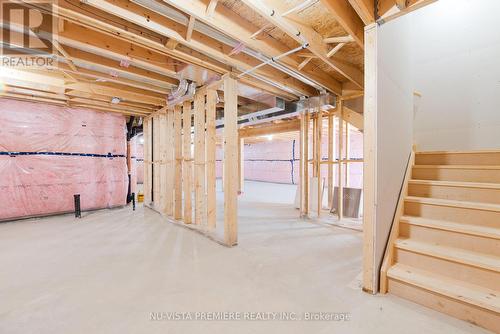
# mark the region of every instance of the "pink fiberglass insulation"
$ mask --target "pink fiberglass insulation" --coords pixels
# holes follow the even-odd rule
[[[295,184],[299,184],[299,167],[300,149],[298,137],[294,140],[275,140],[244,145],[244,176],[246,180],[250,180],[279,183]],[[351,129],[349,146],[350,154],[350,158],[354,159],[363,157],[363,133]],[[362,172],[363,166],[363,162],[349,163],[349,172],[348,185],[344,182],[344,186],[356,188],[362,188],[362,181],[363,177]],[[217,166],[216,171],[219,178],[222,176],[222,162],[223,156],[222,147],[217,147]],[[328,140],[325,133],[322,140],[322,154],[323,160],[327,160],[328,156]],[[328,169],[327,164],[321,165],[321,178],[327,178]],[[338,185],[338,174],[337,165],[333,165],[334,184]],[[334,156],[338,157],[338,149],[337,142],[335,142],[334,152]],[[310,140],[310,154],[312,154],[312,140]],[[310,165],[309,172],[312,177],[312,165]],[[334,135],[338,136],[337,131]]]
[[[144,136],[136,136],[130,139],[130,143],[131,165],[131,192],[137,194],[138,190],[137,184],[143,184],[144,172],[144,161],[143,157],[144,147],[142,141]]]
[[[81,108],[69,108],[57,106],[1,99],[0,108],[0,220],[74,211],[74,194],[81,194],[81,210],[105,208],[126,204],[127,185],[125,117],[117,114],[103,113]]]

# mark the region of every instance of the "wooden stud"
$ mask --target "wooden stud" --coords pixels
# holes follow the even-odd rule
[[[209,229],[214,229],[216,226],[216,125],[215,121],[216,117],[217,91],[213,89],[207,89],[206,118],[206,124],[207,130],[206,130],[207,178],[207,224]]]
[[[151,190],[152,174],[151,172],[152,168],[152,159],[151,154],[152,156],[151,147],[152,149],[151,140],[152,142],[151,132],[152,118],[146,117],[143,121],[143,132],[144,144],[144,189],[143,187],[144,195],[144,204],[148,207],[151,203],[151,196],[152,188]]]
[[[193,173],[193,168],[192,166],[193,162],[191,148],[191,128],[192,116],[191,101],[185,101],[183,104],[183,145],[184,143],[183,152],[183,172],[184,206],[184,224],[192,224],[192,195]]]
[[[321,171],[322,149],[322,135],[323,121],[321,109],[318,105],[317,111],[317,115],[316,122],[317,123],[316,130],[316,155],[315,159],[316,163],[317,186],[317,211],[318,219],[321,215],[322,205],[322,190],[323,188],[321,184]]]
[[[238,229],[237,214],[238,192],[238,171],[236,161],[238,154],[238,126],[237,121],[238,117],[237,94],[237,80],[227,75],[224,78],[224,97],[225,101],[224,110],[224,198],[224,241],[227,246],[232,246],[237,244]]]
[[[153,116],[153,150],[152,154],[153,166],[153,194],[152,198],[153,206],[155,210],[159,211],[160,199],[160,190],[160,156],[159,158],[160,152],[159,147],[160,139],[159,141],[160,127],[159,125],[160,121],[160,115]]]
[[[372,293],[376,293],[376,278],[378,274],[375,263],[375,238],[376,204],[377,184],[376,180],[377,170],[376,165],[377,123],[377,40],[378,24],[373,24],[365,28],[365,69],[366,83],[365,87],[363,132],[364,138],[363,156],[364,160],[363,167],[363,290]]]
[[[190,16],[187,28],[186,36],[185,38],[187,42],[191,42],[192,35],[194,28],[195,21],[195,17],[194,16]]]
[[[299,201],[300,217],[304,217],[305,212],[304,205],[305,201],[304,200],[304,133],[305,119],[304,115],[300,115],[300,121],[299,144],[299,160],[300,158],[299,165],[299,192],[300,196]]]
[[[166,143],[165,154],[166,152],[165,165],[166,170],[165,174],[166,178],[165,187],[165,214],[169,216],[173,216],[174,185],[174,179],[175,175],[174,170],[174,139],[173,116],[174,112],[172,108],[167,110],[166,119],[167,124],[166,127],[166,138],[165,145]]]
[[[328,161],[333,161],[334,157],[334,116],[331,112],[328,116]],[[327,164],[328,171],[327,175],[328,181],[327,179],[328,185],[328,206],[330,206],[332,202],[333,196],[334,187],[333,176],[333,164]]]
[[[159,182],[159,193],[157,210],[164,214],[169,215],[168,201],[169,201],[168,193],[168,189],[172,189],[168,183],[168,177],[167,175],[169,167],[168,164],[168,151],[169,147],[168,142],[169,137],[168,126],[168,111],[160,113],[158,117],[160,122],[159,127],[158,140],[157,144],[159,152],[158,160],[159,160],[158,168],[159,176],[158,180]]]
[[[349,188],[350,178],[350,174],[349,176],[350,170],[350,164],[346,162],[350,160],[350,124],[347,122],[345,122],[345,161],[346,159],[345,168],[345,186]]]
[[[312,156],[313,162],[312,175],[313,177],[317,177],[317,168],[315,168],[316,164],[317,148],[317,119],[318,118],[314,117],[312,123],[313,127],[312,132]]]
[[[308,216],[309,214],[309,135],[310,119],[310,115],[307,109],[304,116],[305,117],[303,130],[304,134],[303,136],[304,140],[304,158],[303,156],[304,162],[303,164],[304,168],[304,205],[305,215]]]
[[[338,99],[339,130],[338,137],[338,149],[339,147],[338,155],[339,159],[338,168],[338,208],[337,206],[338,214],[338,218],[340,221],[343,217],[343,201],[344,203],[343,194],[343,161],[342,163],[343,157],[343,142],[344,138],[343,133],[344,124],[343,117],[343,101],[340,99]]]
[[[195,197],[195,225],[202,225],[206,216],[206,209],[205,205],[206,201],[205,182],[205,95],[199,93],[195,95],[194,104],[194,175]]]
[[[238,190],[241,194],[244,190],[244,138],[239,137],[238,142],[238,165],[239,185]]]
[[[174,219],[178,220],[182,219],[182,153],[182,135],[181,120],[182,122],[181,106],[175,106],[174,113],[174,153],[175,157],[174,196]]]

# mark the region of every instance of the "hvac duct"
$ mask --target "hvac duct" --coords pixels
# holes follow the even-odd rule
[[[327,88],[318,83],[307,78],[300,73],[281,64],[262,54],[247,47],[245,47],[242,52],[259,60],[302,82],[315,88],[318,90],[326,90]],[[156,12],[180,24],[187,26],[189,19],[181,12],[164,4],[151,0],[132,0],[132,2]],[[193,29],[218,41],[232,47],[237,47],[240,43],[232,38],[224,34],[204,23],[196,20]],[[274,82],[267,81],[267,82],[279,88],[297,95],[299,96],[303,94],[289,90],[291,89]],[[254,73],[251,73],[252,76],[261,80],[263,79]],[[304,41],[303,45],[307,44],[307,41]]]

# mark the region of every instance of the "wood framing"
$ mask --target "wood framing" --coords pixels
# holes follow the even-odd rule
[[[185,101],[183,104],[183,188],[184,208],[184,212],[183,216],[185,224],[192,224],[192,196],[193,174],[193,161],[191,149],[191,144],[192,114],[191,101]]]
[[[387,270],[393,265],[395,256],[394,245],[399,235],[399,226],[400,220],[404,212],[404,201],[408,194],[408,184],[411,177],[412,169],[415,163],[415,148],[413,148],[409,158],[401,191],[396,208],[396,212],[393,221],[386,248],[384,257],[381,268],[380,285],[380,293],[387,293],[388,284],[387,277]]]
[[[343,217],[343,210],[344,198],[343,194],[344,184],[343,176],[344,170],[343,165],[343,149],[344,151],[343,144],[344,139],[343,136],[344,127],[343,112],[343,103],[342,99],[338,99],[338,111],[339,109],[338,115],[339,115],[338,119],[339,123],[338,140],[338,189],[337,200],[338,198],[337,209],[338,218],[340,221]]]
[[[328,118],[328,161],[333,161],[334,157],[334,118],[333,113],[329,113]],[[327,171],[328,195],[328,205],[330,206],[332,202],[333,198],[334,185],[333,168],[333,164],[328,164]]]
[[[174,219],[181,220],[183,215],[182,206],[182,161],[183,163],[182,147],[183,143],[182,142],[182,110],[180,105],[176,105],[174,109],[174,155],[175,159],[174,166]]]
[[[194,174],[195,196],[195,224],[200,225],[205,224],[206,214],[206,210],[205,169],[206,165],[205,158],[205,116],[206,112],[205,107],[205,95],[199,92],[195,95],[194,102]]]
[[[175,182],[174,159],[174,111],[172,107],[167,109],[166,116],[166,123],[165,158],[166,173],[165,194],[165,214],[168,216],[173,216],[174,212],[174,186]]]
[[[323,121],[322,112],[319,105],[317,108],[316,125],[317,123],[315,135],[317,139],[316,140],[315,165],[317,181],[317,208],[316,208],[318,219],[321,215],[322,207],[322,199],[323,191],[321,170],[322,152],[322,137]]]
[[[207,224],[209,229],[215,229],[216,225],[216,149],[216,125],[215,123],[216,115],[217,93],[215,89],[209,89],[208,88],[206,98],[206,155],[207,193]]]
[[[237,210],[238,194],[238,187],[239,181],[237,164],[238,152],[237,99],[237,80],[228,75],[224,79],[224,97],[225,101],[224,110],[224,201],[224,240],[227,246],[233,246],[237,244],[238,236]]]
[[[152,120],[150,117],[146,117],[143,124],[144,152],[144,203],[146,206],[150,206],[152,201],[152,164]]]
[[[365,25],[355,11],[346,0],[320,0],[340,24],[346,31],[355,41],[361,48],[364,48],[364,25]],[[370,0],[365,1],[370,2]]]
[[[364,119],[363,178],[364,199],[363,197],[363,290],[372,293],[376,293],[375,250],[374,251],[375,241],[376,202],[377,191],[376,172],[377,155],[376,157],[377,133],[377,31],[378,27],[375,23],[365,28],[365,77]]]
[[[160,144],[160,116],[159,114],[152,117],[153,141],[152,162],[153,160],[153,190],[152,201],[154,205],[155,210],[161,211],[160,191],[160,176],[161,172]]]

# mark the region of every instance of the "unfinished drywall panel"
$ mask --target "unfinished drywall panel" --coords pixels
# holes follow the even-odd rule
[[[412,148],[413,108],[413,99],[411,61],[412,55],[411,41],[406,37],[410,34],[411,26],[407,20],[394,20],[380,26],[376,24],[367,27],[365,37],[366,41],[365,56],[367,67],[365,71],[366,78],[364,116],[365,149],[364,154],[364,188],[365,192],[364,205],[364,236],[365,240],[364,284],[365,289],[375,293],[378,289],[378,274],[388,238],[408,159]]]
[[[500,1],[484,0],[442,0],[399,19],[410,22],[413,26],[418,27],[410,37],[414,50],[414,57],[412,65],[415,69],[415,90],[422,95],[418,104],[415,117],[415,138],[418,150],[461,150],[498,149],[500,145],[500,114],[497,109],[500,104],[500,34],[498,30],[498,14],[500,10]]]
[[[74,211],[74,194],[80,194],[82,210],[105,208],[126,204],[128,182],[126,160],[126,137],[124,116],[79,108],[67,108],[43,104],[0,99],[0,183],[0,219],[9,219]]]
[[[377,54],[377,145],[377,208],[375,233],[376,237],[375,258],[375,263],[378,267],[382,260],[391,226],[413,141],[413,120],[412,57],[411,39],[407,38],[411,32],[411,24],[406,20],[395,20],[379,26]]]

